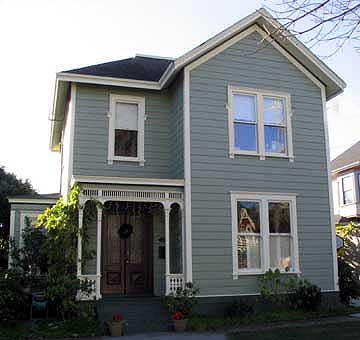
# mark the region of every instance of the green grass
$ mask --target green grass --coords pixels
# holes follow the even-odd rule
[[[231,333],[227,335],[227,340],[259,340],[257,339],[266,340],[313,340],[311,339],[320,340],[356,340],[360,338],[360,321],[358,320],[343,322],[340,324],[312,325],[309,327],[292,327],[246,332]]]
[[[44,320],[32,322],[28,321],[24,322],[9,323],[5,325],[0,325],[0,340],[19,340],[32,338],[37,339],[45,339],[66,338],[64,337],[72,338],[98,336],[102,334],[99,322],[95,320],[86,318],[79,318],[79,319],[60,321],[46,321]]]

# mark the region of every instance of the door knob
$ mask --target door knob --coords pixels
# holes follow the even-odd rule
[[[126,264],[129,264],[130,262],[129,258],[128,260],[127,258],[125,261]]]

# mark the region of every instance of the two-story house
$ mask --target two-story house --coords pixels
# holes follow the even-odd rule
[[[80,204],[86,209],[88,200],[95,199],[103,204],[97,206],[97,220],[91,225],[83,226],[83,209],[79,214],[79,226],[87,228],[96,258],[83,269],[79,261],[78,276],[93,279],[96,299],[133,295],[163,296],[191,281],[199,287],[201,302],[207,305],[208,313],[236,297],[256,296],[258,292],[257,277],[270,268],[278,268],[283,272],[300,275],[317,285],[329,296],[336,296],[338,284],[335,235],[332,206],[330,166],[325,103],[343,91],[345,83],[297,39],[288,35],[266,11],[262,9],[246,17],[180,57],[175,59],[138,55],[132,58],[57,73],[51,136],[51,150],[62,154],[61,194],[65,195],[76,182],[81,187]],[[79,237],[78,257],[81,261],[83,243]]]
[[[337,222],[344,223],[351,221],[359,222],[360,216],[360,186],[359,188],[360,180],[360,142],[357,142],[337,157],[331,162],[332,182],[333,188],[334,212]]]

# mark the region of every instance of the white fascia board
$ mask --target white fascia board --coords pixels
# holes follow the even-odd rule
[[[73,175],[71,181],[71,187],[76,183],[103,183],[108,184],[143,185],[173,186],[180,187],[184,186],[184,179],[167,179],[145,178],[140,178],[118,177],[94,176],[79,176]]]
[[[262,8],[258,11],[260,12],[265,20],[277,30],[280,32],[285,33],[286,38],[293,46],[299,50],[327,76],[342,89],[346,88],[346,83],[334,72],[323,62],[314,54],[312,53],[310,49],[306,47],[303,43],[294,36],[287,30],[276,20],[272,16],[266,9]]]
[[[8,199],[9,203],[30,204],[54,204],[59,200],[57,199],[50,199],[32,198],[10,198]]]
[[[332,174],[336,174],[336,173],[350,169],[353,167],[360,165],[360,161],[355,161],[357,162],[354,162],[350,164],[346,165],[342,167],[337,168],[332,170],[331,171]]]
[[[56,77],[58,81],[65,81],[72,82],[93,84],[115,86],[121,86],[126,87],[147,89],[160,90],[161,88],[159,82],[147,81],[129,79],[121,78],[105,77],[99,76],[87,75],[68,73],[61,72],[57,73]]]

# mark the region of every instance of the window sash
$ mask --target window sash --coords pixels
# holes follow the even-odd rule
[[[230,157],[234,157],[235,154],[247,154],[258,155],[261,159],[265,159],[266,156],[275,157],[285,157],[293,161],[293,154],[291,130],[290,106],[290,95],[268,91],[257,90],[244,88],[240,88],[229,86],[228,94],[229,96],[229,129],[231,129],[229,134],[230,146]],[[254,122],[240,120],[235,118],[235,114],[234,99],[236,95],[255,96],[256,100],[256,104],[255,107],[257,120]],[[237,147],[239,142],[236,143],[235,126],[236,123],[247,124],[256,124],[257,136],[257,146],[256,150],[248,150]],[[276,99],[281,100],[284,113],[284,117],[283,122],[276,123],[274,122],[265,122],[264,115],[264,99]],[[266,148],[266,127],[283,128],[284,132],[279,134],[280,137],[278,141],[279,144],[276,150],[276,144],[273,151],[269,150],[269,147]]]
[[[355,203],[354,202],[354,194],[353,181],[353,177],[351,176],[347,176],[342,178],[342,187],[343,205]]]
[[[285,268],[279,268],[281,272],[299,273],[298,254],[296,217],[296,204],[295,197],[284,195],[284,197],[279,196],[279,198],[275,197],[270,194],[261,196],[256,194],[251,195],[243,194],[239,194],[232,192],[231,194],[232,198],[233,244],[233,275],[236,280],[237,275],[248,274],[260,274],[271,268],[271,258],[277,258],[279,263],[289,261],[290,263],[290,271],[286,271]],[[252,236],[259,237],[260,247],[260,258],[261,268],[239,268],[237,248],[238,244],[237,240],[239,236]],[[239,201],[260,202],[259,211],[260,209],[260,235],[256,233],[239,233],[237,228],[239,219],[237,206]],[[269,224],[269,203],[284,202],[288,203],[290,223],[290,233],[270,233]],[[283,258],[277,254],[272,254],[270,247],[270,237],[277,238],[289,238],[290,247],[290,258],[283,256]],[[286,252],[283,244],[281,250]]]

